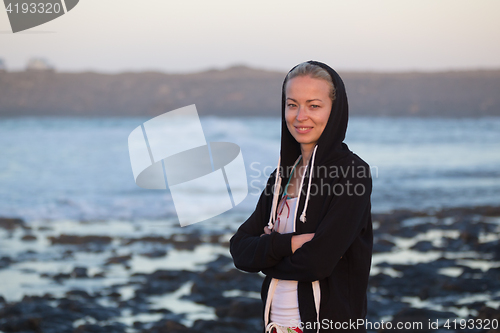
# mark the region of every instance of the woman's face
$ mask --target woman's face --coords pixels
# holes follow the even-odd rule
[[[285,118],[288,129],[297,142],[301,143],[301,149],[312,150],[325,128],[330,115],[332,105],[332,101],[330,97],[330,86],[325,80],[313,78],[309,76],[298,76],[288,81],[286,87]]]

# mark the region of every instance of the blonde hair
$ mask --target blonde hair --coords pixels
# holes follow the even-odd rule
[[[298,65],[289,72],[285,78],[284,85],[284,91],[286,88],[288,81],[296,77],[303,76],[309,76],[316,79],[320,79],[325,81],[329,84],[330,88],[330,93],[329,95],[333,103],[336,97],[336,91],[333,83],[332,78],[328,72],[320,66],[308,63],[309,62],[303,62]]]

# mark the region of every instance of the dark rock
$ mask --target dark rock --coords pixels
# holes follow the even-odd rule
[[[468,248],[461,238],[456,239],[448,237],[442,237],[443,243],[442,247],[449,251],[455,252],[468,250]]]
[[[366,319],[371,322],[379,322],[381,317],[392,315],[397,312],[404,308],[408,308],[408,304],[393,300],[385,298],[381,298],[373,299],[375,298],[372,293],[368,293],[367,308],[367,314]]]
[[[0,258],[0,269],[8,267],[10,264],[14,262],[11,258],[7,256],[2,256],[4,257]]]
[[[67,279],[71,278],[71,275],[66,273],[59,273],[57,274],[52,276],[53,279],[57,281],[64,280],[62,279]]]
[[[115,291],[110,293],[106,296],[113,298],[121,298],[122,295],[119,293]]]
[[[196,273],[184,270],[158,270],[153,273],[149,274],[135,274],[132,276],[144,276],[148,280],[135,290],[136,296],[142,296],[163,294],[165,293],[172,292],[176,290],[185,283],[194,277]]]
[[[143,256],[151,258],[156,258],[163,257],[168,253],[164,250],[153,250],[153,251],[141,253],[141,256]]]
[[[380,227],[376,230],[380,234],[384,233],[391,234],[395,231],[399,230],[401,222],[409,218],[420,216],[429,216],[425,213],[415,212],[408,210],[395,210],[388,213],[376,213],[372,214],[373,221],[379,222]]]
[[[45,293],[41,298],[43,298],[45,300],[52,301],[57,299],[53,296],[53,295],[49,293]]]
[[[435,332],[435,330],[429,327],[428,323],[437,319],[444,319],[455,318],[458,316],[454,313],[450,312],[442,312],[421,308],[407,308],[402,310],[395,314],[391,321],[392,329],[388,329],[389,327],[379,330],[379,332]],[[407,327],[399,330],[396,327],[397,323],[402,323],[403,327]]]
[[[474,250],[482,253],[491,254],[493,255],[493,259],[497,261],[500,261],[500,241],[498,240],[493,240],[493,241],[477,244],[475,244],[474,249]]]
[[[384,262],[379,263],[375,266],[380,267],[392,267],[392,264],[389,263],[384,261]]]
[[[42,318],[34,316],[30,316],[32,317],[11,319],[5,323],[0,323],[0,330],[7,332],[25,332],[23,331],[32,332],[41,332],[41,326]]]
[[[232,258],[229,257],[224,255],[219,255],[216,259],[204,265],[208,268],[214,269],[218,269],[222,270],[228,265],[232,264],[233,262]],[[235,266],[231,266],[231,268],[233,267]]]
[[[87,299],[89,300],[94,298],[85,291],[83,290],[74,289],[76,290],[71,290],[66,292],[66,296],[70,299]]]
[[[416,228],[401,228],[399,231],[394,234],[395,235],[399,237],[408,238],[413,238],[415,237],[420,233],[414,229]]]
[[[98,321],[110,320],[109,319],[120,315],[120,310],[115,308],[107,307],[102,306],[92,300],[70,299],[62,299],[59,301],[58,308],[67,310],[77,314],[83,317],[87,316],[92,317]]]
[[[500,206],[478,206],[474,207],[466,207],[446,208],[439,211],[434,214],[440,218],[452,216],[458,216],[458,217],[466,215],[471,215],[494,216],[496,217],[500,216]]]
[[[188,250],[192,251],[197,246],[203,243],[203,242],[199,233],[195,232],[196,233],[184,234],[173,234],[170,238],[170,239],[169,243],[173,245],[176,249],[181,250]]]
[[[468,224],[464,226],[464,230],[461,230],[460,234],[460,238],[467,244],[477,244],[479,241],[479,235],[481,231],[482,230],[481,225],[475,224]]]
[[[221,242],[219,241],[220,237],[220,235],[212,234],[214,235],[209,235],[208,238],[208,243],[215,244],[220,244]]]
[[[428,222],[420,224],[411,227],[411,228],[414,232],[421,233],[425,233],[430,230],[435,229],[438,227],[436,224]]]
[[[126,265],[128,262],[132,257],[131,253],[130,255],[116,256],[108,258],[106,262],[105,261],[105,265],[116,264],[122,264]]]
[[[182,296],[182,298],[189,299],[195,302],[215,307],[227,304],[227,298],[223,296],[223,291],[228,290],[238,290],[260,292],[263,278],[257,274],[245,273],[235,269],[232,269],[228,271],[222,271],[217,268],[208,267],[204,272],[197,274],[194,278],[194,282],[189,295]]]
[[[479,319],[483,321],[487,319],[491,321],[496,320],[499,324],[496,329],[488,331],[490,333],[496,332],[500,332],[500,308],[495,309],[484,305],[479,309],[476,319]]]
[[[63,244],[78,245],[82,245],[92,243],[101,244],[108,244],[112,242],[112,238],[108,236],[89,235],[85,236],[63,234],[57,237],[48,237],[52,244]]]
[[[461,305],[466,307],[469,309],[475,310],[479,313],[482,308],[485,307],[484,302],[485,301],[474,301],[476,302],[465,303],[461,303]],[[455,306],[454,302],[450,302],[446,305],[451,306]]]
[[[242,297],[237,297],[233,298],[227,298],[226,304],[222,305],[216,307],[216,315],[219,317],[231,317],[244,319],[253,318],[260,318],[262,314],[263,308],[262,301],[258,299]]]
[[[129,245],[136,242],[149,242],[165,244],[170,244],[175,248],[181,250],[192,250],[198,245],[203,243],[201,236],[198,232],[187,234],[173,234],[168,238],[161,236],[147,236],[139,238],[134,238],[124,239],[125,245]]]
[[[29,228],[28,227],[23,220],[18,218],[4,218],[0,217],[0,228],[2,228],[11,231],[19,227],[25,229]]]
[[[374,244],[373,245],[373,253],[376,253],[389,252],[392,250],[395,245],[394,243],[388,240],[384,239],[379,239],[381,240],[375,240]]]
[[[171,314],[176,315],[176,314],[169,310],[164,308],[157,308],[155,309],[150,309],[149,313],[154,313]]]
[[[0,309],[0,331],[7,332],[33,332],[56,333],[73,333],[73,321],[82,317],[65,309],[55,308],[49,304],[49,301],[41,297],[35,296],[31,297],[25,296],[21,302],[9,303]]]
[[[474,279],[478,277],[484,277],[484,274],[482,270],[478,268],[473,268],[466,266],[460,265],[456,266],[460,268],[463,270],[459,277],[459,279]]]
[[[193,325],[192,329],[196,332],[206,332],[229,333],[249,333],[262,332],[264,324],[262,319],[252,319],[248,320],[234,319],[226,319],[224,320],[219,320],[215,321],[211,320],[196,320]]]
[[[489,270],[484,273],[484,277],[486,278],[499,280],[500,282],[500,267],[491,267]]]
[[[453,278],[455,279],[450,279],[442,284],[443,291],[453,292],[458,292],[462,293],[466,292],[475,293],[485,292],[491,290],[491,284],[494,283],[489,281],[485,279],[477,279]]]
[[[87,268],[85,267],[75,267],[71,273],[71,277],[76,278],[86,278],[88,277],[87,272]]]
[[[425,263],[420,263],[412,265],[396,264],[390,266],[395,270],[399,271],[403,273],[403,277],[392,277],[385,274],[379,274],[370,277],[370,287],[375,287],[384,291],[384,297],[398,298],[402,296],[415,296],[424,299],[432,297],[449,296],[450,290],[444,290],[446,285],[458,279],[439,274],[438,273],[439,268],[454,266],[454,261],[442,258],[433,262]],[[408,282],[413,280],[413,284]]]
[[[50,231],[54,229],[52,227],[44,226],[40,226],[38,229],[38,231]]]
[[[431,241],[420,241],[411,247],[411,249],[423,252],[430,251],[434,249],[435,249]]]
[[[137,242],[150,242],[155,243],[168,244],[170,240],[169,239],[162,236],[144,236],[146,237],[136,238],[123,239],[125,245],[130,245]]]
[[[140,313],[146,313],[150,312],[150,308],[148,299],[147,299],[146,295],[142,294],[136,294],[134,297],[123,301],[119,301],[118,306],[120,309],[127,308],[131,311],[133,315],[136,315]]]
[[[34,235],[30,234],[28,234],[24,235],[21,239],[21,240],[26,241],[33,241],[37,239],[38,238]]]
[[[187,333],[196,332],[198,331],[194,331],[187,327],[175,321],[171,320],[162,320],[152,325],[154,326],[149,329],[143,330],[142,333]]]
[[[101,326],[94,324],[86,324],[78,326],[73,332],[74,333],[125,333],[126,331],[126,325],[125,325],[121,323],[114,323],[109,325]]]

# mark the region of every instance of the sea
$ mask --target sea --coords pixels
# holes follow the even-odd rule
[[[176,219],[175,207],[169,190],[151,190],[138,187],[134,180],[128,148],[128,136],[133,129],[147,121],[147,117],[111,118],[82,118],[26,117],[24,118],[0,118],[0,216],[21,218],[28,222],[50,220],[124,220],[128,221]],[[447,207],[466,207],[482,205],[498,205],[500,201],[500,118],[461,118],[455,119],[423,118],[351,117],[345,141],[349,148],[370,165],[373,179],[372,212],[388,212],[399,209],[431,211]],[[249,194],[240,204],[218,217],[218,221],[231,220],[232,225],[251,213],[270,173],[277,167],[279,152],[281,124],[280,118],[219,117],[200,117],[206,142],[231,142],[239,145],[245,165]],[[183,131],[179,127],[179,139],[189,140]]]

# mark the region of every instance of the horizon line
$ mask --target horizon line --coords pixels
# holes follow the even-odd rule
[[[59,69],[54,66],[46,70],[38,70],[38,72],[52,71],[56,73],[69,73],[73,74],[86,73],[107,74],[109,75],[128,74],[157,73],[171,75],[187,75],[198,74],[216,71],[221,72],[236,69],[246,69],[269,72],[280,73],[286,73],[287,70],[265,68],[246,64],[235,64],[222,67],[213,66],[203,69],[179,71],[169,71],[161,69],[133,69],[111,70],[108,71],[100,69],[81,69],[77,70],[63,69]],[[386,69],[336,69],[339,73],[360,74],[432,74],[456,72],[489,72],[500,71],[500,66],[498,67],[474,67],[452,68],[428,69],[396,69],[392,70]],[[9,73],[37,72],[37,70],[28,70],[26,67],[21,69],[17,68],[10,70],[7,68],[0,68],[0,72]]]

